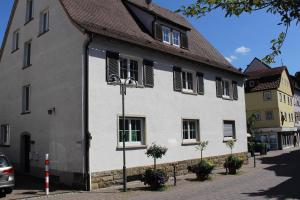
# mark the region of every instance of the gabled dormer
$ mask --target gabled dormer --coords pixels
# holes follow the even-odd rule
[[[183,20],[182,20],[180,16],[166,9],[159,7],[154,4],[152,4],[150,0],[125,0],[124,3],[128,9],[143,31],[151,35],[155,39],[167,45],[173,46],[179,48],[188,49],[188,32],[191,30],[188,24]]]

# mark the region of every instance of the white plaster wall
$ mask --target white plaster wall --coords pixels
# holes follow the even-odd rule
[[[83,139],[82,132],[82,68],[85,36],[72,24],[58,1],[40,0],[34,2],[34,20],[25,25],[25,14],[26,0],[20,0],[18,4],[5,47],[4,52],[0,66],[0,77],[1,81],[0,88],[1,95],[0,102],[0,124],[9,123],[11,128],[11,143],[10,147],[2,147],[0,151],[8,155],[17,167],[20,167],[20,137],[23,132],[27,132],[31,134],[31,140],[36,142],[30,148],[37,153],[40,159],[31,161],[31,166],[40,168],[44,167],[44,153],[50,153],[51,170],[57,170],[63,172],[83,172],[83,146],[81,143]],[[21,115],[22,89],[22,85],[31,84],[31,114]],[[49,32],[39,37],[39,16],[41,11],[49,7],[49,24],[50,22]],[[24,43],[32,38],[32,66],[23,70],[23,63]],[[16,29],[20,29],[20,39],[19,50],[11,54],[12,38],[12,34]],[[56,111],[55,115],[48,115],[47,109],[55,107]],[[61,180],[70,178],[68,174],[60,173]],[[31,173],[37,173],[36,170]],[[41,172],[39,175],[44,176]]]
[[[294,102],[293,100],[294,104],[294,109],[295,113],[300,113],[300,106],[297,105],[297,101],[300,102],[300,91],[295,89],[294,94]],[[299,128],[297,129],[300,129],[300,121],[299,121],[295,123],[295,126]]]
[[[140,88],[128,89],[125,99],[125,111],[127,115],[138,115],[146,117],[146,136],[147,146],[154,142],[168,148],[167,155],[157,162],[162,163],[196,158],[200,158],[200,152],[195,151],[195,146],[182,146],[181,120],[184,118],[200,119],[200,136],[202,140],[209,140],[209,145],[203,156],[211,156],[229,154],[230,151],[223,142],[223,120],[235,120],[237,141],[233,152],[247,152],[245,104],[243,82],[241,77],[222,71],[194,64],[182,59],[126,44],[105,38],[97,38],[92,45],[89,60],[89,130],[93,138],[91,144],[91,171],[95,172],[122,168],[122,152],[116,150],[117,144],[117,115],[121,113],[121,99],[119,86],[107,85],[105,77],[105,52],[102,50],[111,50],[126,54],[140,57],[150,59],[156,62],[154,69],[154,78],[155,84],[154,88]],[[205,79],[205,96],[199,96],[189,95],[173,91],[173,65],[190,68],[204,73]],[[239,82],[239,87],[238,91],[239,97],[239,101],[232,101],[220,99],[216,97],[215,76],[232,79]],[[145,156],[145,149],[140,150],[127,150],[127,167],[151,165],[153,161]]]

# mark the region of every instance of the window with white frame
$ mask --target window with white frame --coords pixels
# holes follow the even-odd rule
[[[261,121],[261,113],[259,112],[254,112],[253,114],[255,117],[256,121]]]
[[[179,48],[180,44],[180,32],[173,30],[172,33],[172,43],[174,46],[178,46]]]
[[[23,86],[22,91],[22,113],[29,113],[30,111],[30,100],[31,86],[29,85],[25,85],[27,86]]]
[[[187,143],[192,142],[197,142],[199,137],[199,121],[194,119],[183,119],[182,124],[182,134],[183,142]]]
[[[194,92],[194,72],[188,71],[183,70],[182,73],[182,90],[186,92]]]
[[[264,101],[271,101],[272,99],[272,95],[271,91],[264,91],[263,93],[263,97]]]
[[[230,81],[228,80],[222,80],[223,95],[224,98],[230,98]]]
[[[236,133],[235,126],[235,121],[225,120],[223,122],[223,133],[225,142],[227,140],[231,140],[236,138],[235,133]]]
[[[141,145],[145,145],[145,118],[137,117],[126,117],[125,120],[125,139],[126,145],[132,146]],[[123,128],[124,126],[122,117],[119,117],[119,137],[118,135],[119,141],[119,145],[121,145],[123,141]]]
[[[48,31],[49,31],[49,10],[47,9],[43,11],[42,11],[40,15],[40,34],[42,34]]]
[[[26,5],[26,16],[25,21],[26,23],[32,20],[33,18],[33,0],[27,0]]]
[[[163,26],[162,29],[163,42],[170,44],[171,44],[171,29],[167,27]]]
[[[13,35],[12,44],[12,51],[15,51],[19,49],[19,30],[15,30],[17,31],[14,31]]]
[[[273,120],[274,119],[273,112],[274,111],[266,111],[265,115],[266,113],[266,120]]]
[[[27,67],[31,65],[31,48],[32,44],[31,46],[31,41],[27,41],[24,45],[24,67]]]
[[[120,59],[120,75],[121,79],[133,78],[135,81],[140,82],[142,81],[141,78],[140,74],[142,73],[141,70],[142,70],[139,64],[139,62],[138,60],[122,57]]]
[[[1,125],[1,130],[0,134],[1,132],[0,139],[0,145],[5,146],[9,146],[10,144],[10,126],[7,124],[3,124],[5,125]]]

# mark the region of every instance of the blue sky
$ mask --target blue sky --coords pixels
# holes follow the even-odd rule
[[[216,11],[200,19],[189,18],[189,21],[226,57],[231,60],[232,64],[236,67],[245,68],[251,61],[255,57],[261,58],[270,52],[269,48],[271,47],[270,41],[278,36],[279,33],[284,30],[284,27],[276,25],[279,21],[279,16],[275,16],[261,11],[250,15],[246,14],[239,17],[224,18],[224,14],[220,11]],[[299,54],[300,50],[300,26],[292,25],[289,31],[286,41],[282,50],[282,54],[276,59],[276,63],[271,65],[274,66],[284,65],[288,66],[290,73],[293,74],[297,71],[300,71],[300,58]],[[0,0],[0,41],[2,44],[2,39],[4,34],[12,5],[13,0]],[[176,10],[182,5],[186,5],[193,0],[153,0],[158,4],[171,10]]]

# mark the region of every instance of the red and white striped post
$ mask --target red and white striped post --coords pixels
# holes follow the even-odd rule
[[[46,154],[45,157],[45,189],[46,195],[49,195],[49,154]]]

